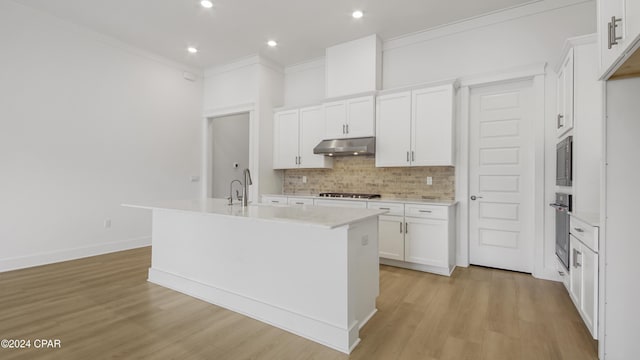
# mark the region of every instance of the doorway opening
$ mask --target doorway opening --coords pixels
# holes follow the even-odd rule
[[[250,112],[208,118],[208,136],[210,145],[208,151],[209,165],[208,163],[209,177],[207,193],[209,197],[218,198],[227,198],[230,194],[230,185],[233,180],[243,180],[243,170],[250,167],[250,140]]]

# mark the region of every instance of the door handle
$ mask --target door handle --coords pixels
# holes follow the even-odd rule
[[[574,229],[575,231],[580,233],[584,232],[584,230],[580,228],[574,227]]]
[[[481,199],[484,197],[480,196],[473,195],[469,198],[473,201],[475,201],[477,199]]]
[[[401,222],[399,223],[400,227],[400,233],[404,232],[403,231],[403,223]]]

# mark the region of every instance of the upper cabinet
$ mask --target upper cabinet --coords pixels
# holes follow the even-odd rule
[[[274,115],[274,158],[273,169],[311,168],[331,168],[333,163],[331,158],[326,157],[322,155],[314,155],[313,148],[323,139],[324,127],[323,107],[318,106],[276,112]]]
[[[571,48],[565,57],[559,70],[558,69],[557,90],[557,103],[556,126],[556,131],[558,136],[561,136],[573,127],[574,119],[574,115],[573,111],[574,107],[574,52]]]
[[[374,106],[374,95],[354,98],[330,102],[324,104],[324,139],[353,138],[375,136]]]
[[[415,166],[452,166],[454,162],[454,116],[455,82],[447,84],[378,96],[376,107],[376,167]]]
[[[640,46],[640,1],[636,0],[598,0],[598,31],[600,39],[600,74],[603,80],[611,77],[622,76],[639,75],[640,66],[636,63],[624,69],[620,68],[624,63],[631,58],[634,53]],[[634,62],[638,62],[637,57],[634,57]]]

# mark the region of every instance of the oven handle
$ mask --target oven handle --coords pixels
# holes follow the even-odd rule
[[[568,206],[564,205],[556,204],[557,203],[552,203],[548,205],[554,208],[558,211],[564,212],[565,211],[568,209]]]

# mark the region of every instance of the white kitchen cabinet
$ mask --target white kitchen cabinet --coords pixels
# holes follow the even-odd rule
[[[573,302],[594,339],[598,339],[598,307],[599,271],[597,247],[598,239],[598,229],[572,217],[570,229],[570,270],[569,268],[570,280],[569,292]]]
[[[556,132],[558,137],[560,137],[572,128],[574,123],[574,50],[570,49],[566,55],[558,72],[557,87],[557,103],[556,126]]]
[[[314,205],[323,206],[341,207],[352,208],[367,208],[367,201],[351,200],[325,199],[314,199]]]
[[[600,39],[600,73],[603,80],[608,79],[635,50],[640,33],[640,2],[636,0],[598,0],[598,31]]]
[[[329,139],[349,138],[368,137],[375,136],[374,106],[375,107],[374,95],[369,96],[359,97],[330,102],[324,104],[324,117],[325,121],[324,138]]]
[[[375,161],[377,167],[409,166],[409,152],[411,133],[411,91],[403,92],[377,96],[376,110],[377,128]]]
[[[313,205],[313,198],[289,197],[287,199],[287,204],[292,206],[296,206]]]
[[[369,202],[368,207],[389,211],[388,215],[380,215],[379,220],[379,256],[382,264],[435,273],[449,276],[455,267],[455,223],[454,206],[444,206],[408,203],[407,204],[376,202]]]
[[[405,259],[405,248],[404,225],[404,217],[398,216],[381,215],[379,218],[379,257],[384,258],[402,261]]]
[[[333,159],[321,155],[317,155],[313,153],[313,149],[323,138],[324,127],[323,110],[321,106],[316,106],[277,112],[274,115],[274,169],[311,168],[331,168],[333,164]]]
[[[274,113],[274,161],[273,165],[274,169],[298,168],[299,144],[299,109],[279,112]]]
[[[454,102],[455,83],[448,84],[402,92],[385,94],[378,97],[376,107],[376,167],[413,166],[450,166],[454,164]]]

